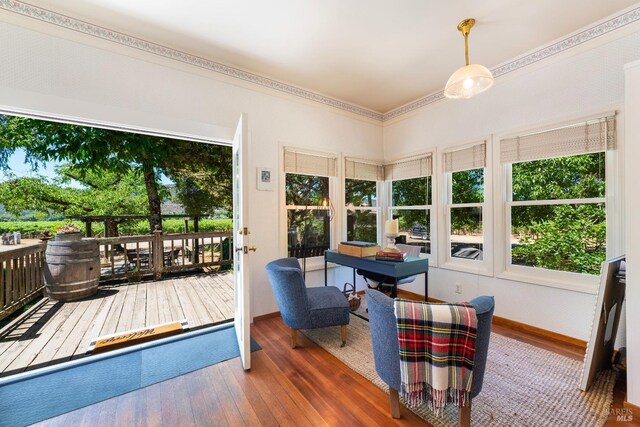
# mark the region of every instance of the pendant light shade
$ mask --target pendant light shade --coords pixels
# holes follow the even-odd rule
[[[447,98],[460,99],[458,98],[468,99],[490,88],[494,82],[493,76],[489,69],[479,64],[469,64],[468,45],[468,36],[471,28],[475,23],[475,19],[465,19],[458,24],[458,30],[462,32],[465,40],[465,55],[466,65],[455,71],[448,80],[445,88],[444,93]]]

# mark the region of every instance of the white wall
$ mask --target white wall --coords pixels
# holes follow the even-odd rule
[[[629,237],[626,242],[627,279],[626,288],[626,312],[629,334],[627,338],[627,358],[628,362],[627,381],[627,401],[640,407],[640,335],[635,329],[640,323],[640,280],[638,280],[640,257],[640,222],[637,218],[640,211],[640,196],[636,186],[640,179],[640,168],[627,167],[625,171],[626,193],[626,230]],[[625,133],[627,144],[626,153],[629,164],[635,164],[635,160],[640,159],[640,122],[638,118],[640,114],[640,62],[637,61],[628,65],[626,69],[626,109],[628,117]]]
[[[169,62],[166,67],[158,63],[158,59],[121,47],[123,54],[89,45],[95,41],[80,39],[82,43],[35,31],[10,23],[0,22],[0,107],[61,115],[76,118],[200,136],[230,136],[242,111],[248,114],[250,140],[248,180],[255,183],[256,167],[268,167],[279,172],[279,144],[314,147],[339,153],[347,147],[350,155],[382,158],[382,133],[379,125],[351,118],[323,107],[279,96],[275,96],[216,80],[211,73]],[[252,183],[249,198],[251,214],[252,242],[259,250],[251,256],[253,287],[253,316],[278,311],[264,270],[264,264],[286,253],[286,248],[280,248],[278,217],[280,210],[279,192],[257,191]],[[82,37],[67,31],[65,37]]]
[[[640,34],[636,33],[619,34],[614,37],[585,45],[497,79],[494,87],[478,97],[465,101],[447,100],[436,103],[394,123],[384,124],[384,159],[396,158],[411,153],[471,142],[541,125],[613,110],[622,110],[624,105],[624,64],[640,57]],[[445,300],[467,299],[482,294],[495,295],[497,315],[584,340],[588,340],[596,295],[549,287],[434,268],[430,272],[430,296]],[[463,289],[463,296],[455,294],[452,287],[455,282],[461,282]],[[419,282],[409,289],[419,293],[422,288]],[[619,124],[625,119],[622,114]],[[619,251],[624,250],[619,242]],[[496,190],[495,198],[501,194]]]

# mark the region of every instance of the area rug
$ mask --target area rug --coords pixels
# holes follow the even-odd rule
[[[20,426],[34,423],[110,398],[239,356],[239,351],[233,323],[207,328],[131,347],[31,371],[0,379],[0,426]],[[251,339],[251,351],[259,350],[260,346]]]
[[[600,426],[607,420],[612,399],[615,374],[612,370],[601,372],[587,394],[577,388],[583,363],[492,332],[482,392],[473,400],[472,425],[483,426]],[[388,388],[375,371],[368,321],[351,315],[346,347],[340,348],[340,327],[302,331],[305,335],[386,392]],[[436,417],[425,408],[412,411],[434,426],[457,426],[457,408],[449,407],[441,417]]]

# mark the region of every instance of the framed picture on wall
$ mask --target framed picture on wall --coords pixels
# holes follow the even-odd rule
[[[262,191],[274,191],[274,181],[275,177],[271,168],[267,168],[257,167],[257,190]]]

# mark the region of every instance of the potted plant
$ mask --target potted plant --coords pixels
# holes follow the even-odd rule
[[[71,223],[68,223],[63,225],[56,230],[56,234],[55,239],[57,241],[81,240],[82,234],[78,227]]]

